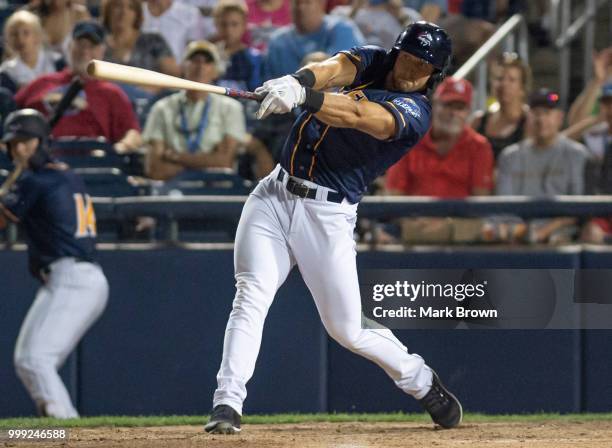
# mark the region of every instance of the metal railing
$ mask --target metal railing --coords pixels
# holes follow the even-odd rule
[[[588,196],[575,196],[532,197],[522,196],[476,196],[458,199],[443,199],[435,197],[401,196],[365,196],[359,207],[359,217],[377,220],[389,220],[404,217],[469,217],[514,216],[525,218],[579,217],[585,219],[601,216],[612,216],[612,195]],[[233,236],[248,195],[203,195],[201,196],[181,196],[93,197],[98,224],[104,223],[108,229],[104,232],[114,234],[112,240],[120,242],[121,224],[142,217],[151,217],[157,220],[159,242],[180,242],[179,222],[185,220],[195,223],[215,224],[212,228]],[[4,234],[0,233],[0,249],[9,248],[19,240],[16,224],[10,223]],[[112,230],[108,230],[111,223]]]
[[[515,14],[506,21],[454,74],[453,77],[461,79],[467,77],[476,69],[475,95],[474,100],[474,107],[479,109],[484,110],[486,106],[487,94],[487,78],[488,78],[486,57],[500,44],[504,43],[504,50],[517,52],[524,61],[528,62],[528,39],[527,28],[524,17],[520,14]]]
[[[585,0],[584,10],[572,23],[572,0],[550,0],[550,13],[551,17],[550,28],[555,47],[559,52],[559,91],[563,108],[567,110],[568,104],[571,71],[570,44],[576,40],[584,31],[583,72],[584,84],[592,78],[592,51],[594,47],[595,33],[595,20],[598,11],[603,5],[608,5],[608,12],[612,18],[612,2],[608,0]],[[522,59],[528,62],[528,37],[527,28],[524,17],[519,14],[515,14],[504,23],[452,76],[459,78],[466,78],[476,69],[474,108],[484,109],[486,105],[487,91],[487,70],[486,57],[499,45],[503,42],[505,51],[516,51]],[[611,26],[609,40],[612,41],[612,28]]]
[[[559,52],[560,63],[559,68],[559,92],[563,108],[567,110],[571,74],[570,45],[584,30],[583,53],[583,80],[585,84],[592,78],[592,51],[594,47],[595,33],[595,20],[598,9],[604,5],[609,5],[609,12],[612,18],[612,4],[607,0],[586,0],[583,12],[572,23],[572,0],[550,0],[552,22],[551,31],[555,47]]]

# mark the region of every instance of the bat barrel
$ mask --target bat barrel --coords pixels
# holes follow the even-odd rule
[[[173,89],[182,89],[219,94],[237,98],[241,98],[258,101],[263,100],[262,96],[254,93],[235,89],[231,89],[219,86],[193,81],[136,67],[96,60],[91,60],[87,67],[87,72],[89,76],[99,79],[110,81],[153,87]]]

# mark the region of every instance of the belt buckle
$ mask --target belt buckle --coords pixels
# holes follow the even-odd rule
[[[293,180],[291,180],[291,182],[287,185],[290,192],[302,198],[306,198],[310,189],[309,187]]]

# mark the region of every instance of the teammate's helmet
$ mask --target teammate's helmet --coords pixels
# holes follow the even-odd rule
[[[33,109],[23,109],[12,112],[8,115],[4,123],[2,141],[6,143],[16,138],[39,138],[43,143],[47,139],[50,133],[50,129],[48,123],[41,113]]]
[[[393,47],[394,50],[400,50],[411,54],[433,65],[438,72],[444,72],[448,69],[452,52],[452,46],[450,38],[444,29],[435,24],[424,21],[420,21],[409,25],[398,37]]]
[[[44,166],[50,159],[47,142],[50,132],[50,128],[46,120],[42,114],[33,109],[22,109],[10,113],[6,118],[4,123],[2,141],[7,143],[14,139],[23,138],[38,138],[39,142],[36,151],[29,159],[28,164],[31,169],[36,170]],[[11,161],[13,156],[8,144],[7,155]]]

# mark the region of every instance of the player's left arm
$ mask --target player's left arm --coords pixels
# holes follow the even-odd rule
[[[357,129],[370,135],[379,140],[386,140],[392,138],[396,133],[396,120],[390,111],[376,102],[366,101],[359,101],[350,96],[328,92],[324,94],[323,102],[319,111],[315,114],[316,118],[332,127]]]

